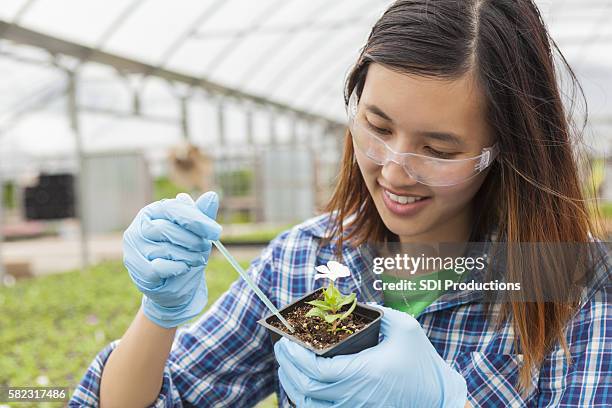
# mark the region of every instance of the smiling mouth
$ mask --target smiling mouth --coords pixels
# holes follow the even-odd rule
[[[391,190],[391,189],[385,187],[381,184],[379,184],[385,195],[392,201],[401,204],[407,204],[417,202],[431,197],[415,194],[401,194],[400,192]]]
[[[409,196],[397,195],[387,190],[384,190],[385,193],[391,200],[400,204],[407,204],[412,203],[423,200],[424,199],[428,197],[414,196]]]

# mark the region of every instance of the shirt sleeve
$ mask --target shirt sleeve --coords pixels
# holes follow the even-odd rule
[[[559,346],[546,358],[541,368],[538,387],[539,391],[538,407],[612,407],[612,287],[608,278],[608,283],[595,293],[588,303],[584,305],[569,325],[567,333],[567,343],[570,350],[571,362],[566,361],[564,350]]]
[[[151,407],[173,407],[192,406],[225,407],[230,406],[251,407],[279,388],[276,372],[276,363],[271,342],[267,331],[256,322],[267,314],[267,308],[240,277],[230,287],[214,304],[191,325],[179,327],[163,373],[163,381],[159,396]],[[108,345],[95,357],[75,391],[69,403],[70,407],[97,407],[99,402],[99,385],[104,364],[120,340],[116,340]],[[265,294],[279,307],[276,292],[272,285],[273,279],[272,274],[276,267],[275,254],[283,234],[271,242],[251,264],[247,272]],[[205,274],[213,274],[217,271],[207,269]]]
[[[99,407],[99,394],[100,382],[103,368],[112,351],[116,348],[120,341],[120,338],[110,343],[99,352],[90,365],[75,391],[68,404],[69,407]],[[172,386],[172,379],[170,367],[168,363],[164,369],[162,386],[158,397],[152,407],[182,407],[181,397],[176,388]]]

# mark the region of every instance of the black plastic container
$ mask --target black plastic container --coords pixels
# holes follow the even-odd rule
[[[267,328],[270,334],[273,345],[283,336],[297,343],[323,357],[332,357],[338,355],[353,354],[378,344],[381,321],[383,314],[382,310],[358,302],[353,312],[353,314],[361,317],[368,321],[367,326],[360,330],[350,335],[334,345],[325,349],[318,349],[302,341],[296,337],[273,326],[269,323],[274,321],[278,322],[278,318],[273,314],[259,320],[258,323]],[[304,296],[280,310],[280,313],[284,316],[283,312],[290,311],[296,307],[308,301],[318,299],[325,288],[322,287]]]
[[[268,329],[273,344],[277,342],[283,336],[297,343],[323,357],[331,357],[339,355],[353,354],[378,344],[381,321],[384,313],[379,309],[358,302],[353,313],[369,321],[363,329],[354,333],[332,346],[325,349],[318,349],[302,341],[296,337],[271,325],[270,322],[275,321],[279,319],[273,314],[259,320],[258,323]],[[322,287],[304,296],[280,310],[281,315],[286,311],[290,311],[294,308],[308,301],[318,299],[325,288]],[[295,407],[295,404],[289,398],[289,403],[291,407]]]

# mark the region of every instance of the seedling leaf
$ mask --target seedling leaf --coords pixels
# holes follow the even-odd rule
[[[351,293],[351,294],[345,297],[344,298],[338,305],[338,308],[340,308],[345,305],[347,305],[354,301],[356,299],[356,295],[355,293]]]
[[[340,318],[341,315],[339,314],[326,314],[324,318],[327,323],[332,323],[336,320]]]
[[[314,306],[318,308],[322,309],[326,311],[328,310],[332,310],[332,307],[328,304],[325,302],[321,300],[312,300],[314,301],[310,301],[306,302],[306,303]]]
[[[342,320],[349,316],[354,310],[356,306],[356,299],[354,299],[354,301],[350,308],[345,312],[341,315],[340,320]]]
[[[320,317],[321,319],[325,319],[326,314],[325,311],[322,310],[316,307],[315,307],[311,309],[305,314],[305,317]]]

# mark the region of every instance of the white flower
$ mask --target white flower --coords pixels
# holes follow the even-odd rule
[[[350,271],[347,266],[335,261],[328,261],[327,266],[323,265],[318,266],[314,268],[321,273],[317,273],[314,278],[315,280],[322,277],[331,279],[333,281],[340,277],[345,277],[350,275]]]

